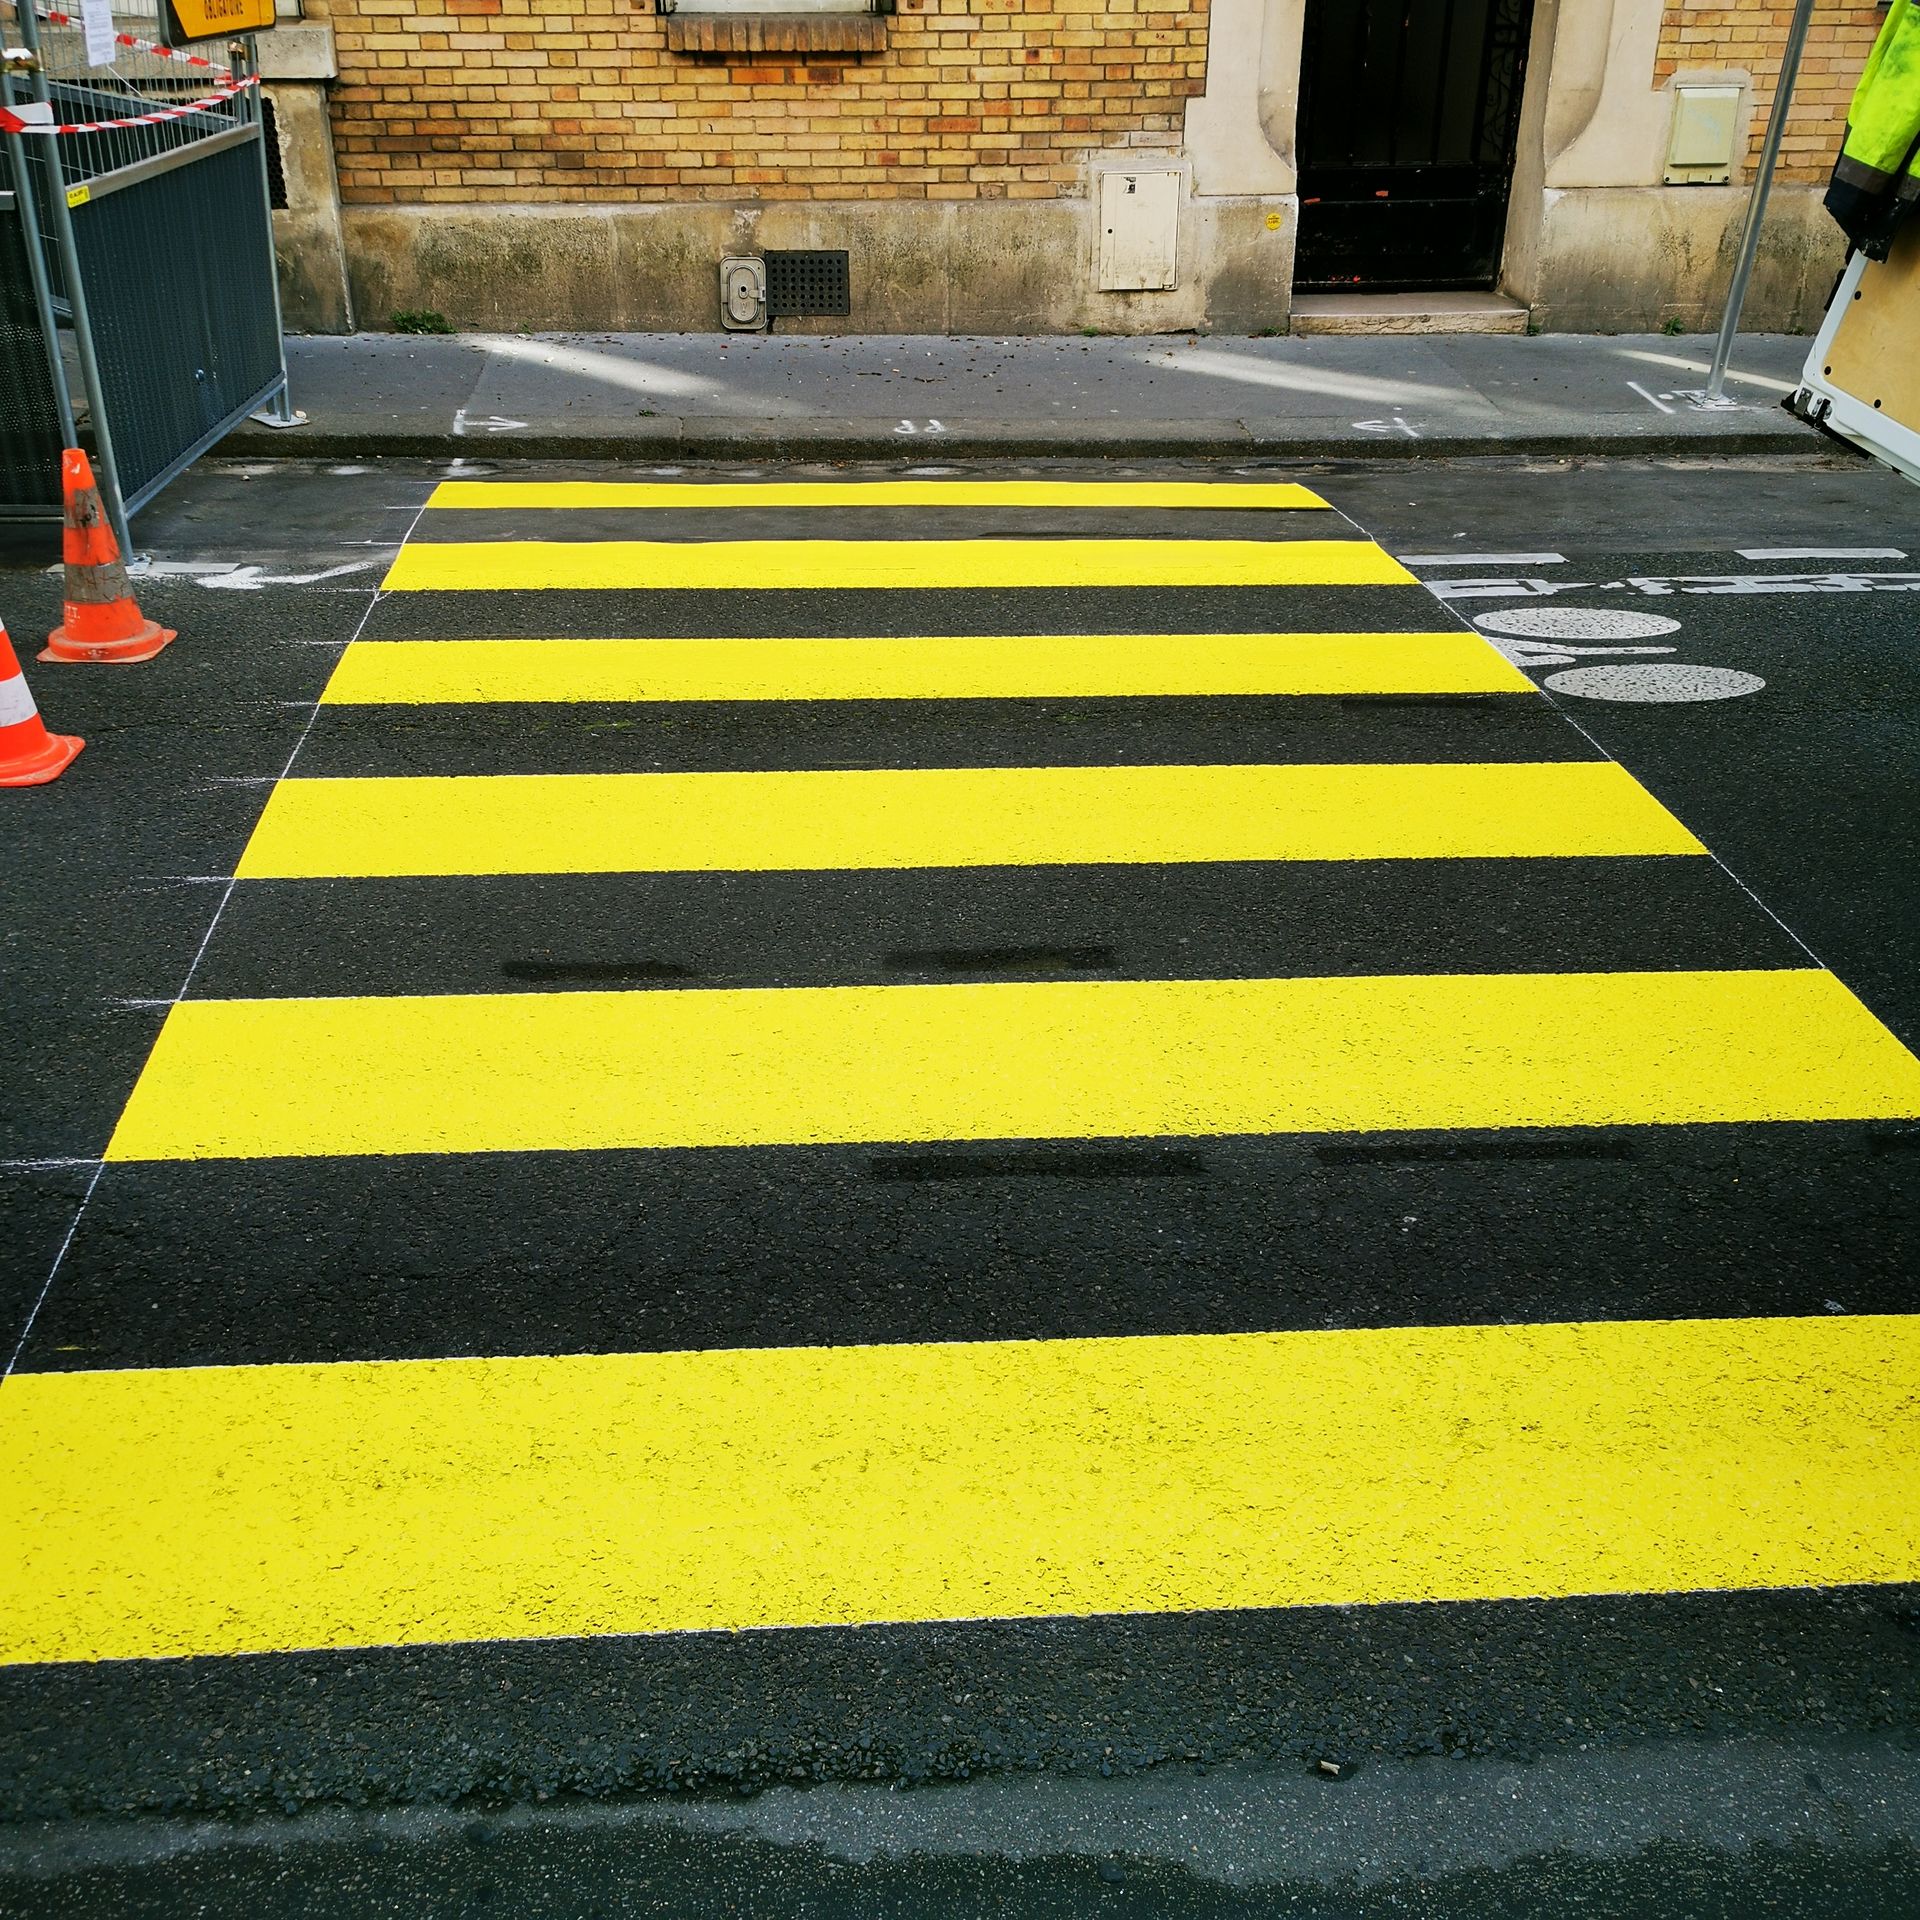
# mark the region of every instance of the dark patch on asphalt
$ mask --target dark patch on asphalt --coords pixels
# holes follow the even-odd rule
[[[1003,947],[956,947],[927,950],[897,950],[885,956],[889,970],[899,974],[932,974],[987,978],[1013,974],[1042,978],[1081,973],[1112,973],[1118,966],[1117,948],[1105,945],[1073,946],[1028,945]]]
[[[1782,1733],[1809,1740],[1849,1730],[1920,1734],[1919,1592],[1892,1588],[1192,1613],[1188,1615],[681,1634],[0,1669],[0,1804],[12,1818],[137,1809],[158,1813],[468,1799],[484,1802],[855,1779],[924,1783],[1004,1770],[1116,1775],[1173,1761],[1291,1766],[1423,1754],[1531,1757],[1595,1741]]]
[[[611,985],[767,987],[1029,977],[1220,978],[1802,967],[1806,954],[1708,858],[1672,857],[1320,862],[1249,862],[763,873],[391,877],[240,883],[195,977],[194,997],[239,998],[470,992]]]
[[[637,771],[776,771],[812,769],[1311,763],[1486,763],[1591,761],[1601,756],[1546,702],[1524,694],[1484,696],[1444,708],[1385,706],[1314,696],[630,703],[547,703],[393,707],[323,706],[295,770],[300,777],[476,775]]]
[[[572,1152],[110,1164],[22,1362],[40,1370],[1364,1327],[1913,1311],[1920,1265],[1920,1190],[1892,1181],[1866,1126],[1773,1124],[1530,1133],[1534,1156],[1505,1151],[1514,1133],[1402,1135],[1399,1157],[1332,1159],[1325,1149],[1380,1136],[1290,1136]],[[1138,1153],[1186,1155],[1205,1171],[1173,1180],[1145,1168],[1013,1180],[979,1167],[975,1155]],[[916,1180],[874,1179],[875,1158],[916,1160]]]
[[[1395,1137],[1338,1141],[1315,1146],[1315,1155],[1328,1165],[1389,1164],[1398,1161],[1600,1159],[1630,1159],[1640,1150],[1632,1138],[1593,1138],[1537,1139],[1517,1136],[1493,1139],[1453,1138],[1414,1140]]]
[[[579,589],[398,592],[381,599],[364,633],[370,639],[533,637],[883,637],[912,636],[1442,631],[1458,623],[1420,586],[1290,586],[1182,588],[750,589],[734,591]]]

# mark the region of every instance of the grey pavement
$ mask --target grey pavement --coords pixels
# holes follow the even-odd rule
[[[1228,338],[1191,334],[1142,337],[732,336],[717,333],[303,337],[288,342],[292,392],[310,423],[290,432],[249,425],[228,440],[225,451],[278,456],[434,455],[471,446],[494,457],[893,457],[903,450],[939,454],[1189,456],[1218,451],[1316,457],[1530,451],[1545,453],[1738,454],[1818,447],[1821,436],[1783,411],[1808,347],[1804,338],[1755,335],[1741,340],[1723,406],[1703,398],[1711,342],[1704,337],[1551,335]]]

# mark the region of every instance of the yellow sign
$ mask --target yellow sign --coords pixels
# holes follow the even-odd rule
[[[268,30],[276,24],[275,0],[164,0],[164,40],[170,45]]]
[[[85,185],[68,188],[66,195],[67,204],[70,209],[79,207],[88,203],[91,197],[90,187]]]

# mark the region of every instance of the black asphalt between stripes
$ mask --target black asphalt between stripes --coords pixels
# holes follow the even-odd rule
[[[1910,1587],[1326,1608],[1135,1617],[658,1635],[0,1669],[0,1774],[16,1817],[305,1804],[466,1803],[473,1846],[491,1836],[482,1809],[528,1799],[703,1788],[717,1792],[842,1778],[926,1782],[1003,1771],[1089,1776],[1182,1761],[1297,1767],[1418,1755],[1528,1759],[1589,1746],[1679,1737],[1807,1742],[1920,1723],[1920,1590]],[[354,1853],[342,1847],[338,1864],[350,1887]]]
[[[512,542],[658,541],[675,543],[930,540],[1115,539],[1169,541],[1211,539],[1285,544],[1298,540],[1372,543],[1339,513],[1324,509],[1166,509],[863,507],[672,509],[596,506],[571,508],[431,509],[422,516],[409,538],[412,545]]]
[[[1920,1128],[1776,1123],[1734,1126],[889,1146],[621,1151],[109,1164],[21,1362],[42,1370],[1409,1326],[1914,1311],[1920,1276]]]
[[[1708,858],[1678,857],[1014,867],[857,872],[479,876],[242,882],[233,895],[193,983],[194,997],[227,998],[795,986],[1080,978],[1245,978],[1355,975],[1804,967],[1806,955]]]
[[[296,778],[611,772],[1233,764],[1527,763],[1598,760],[1601,755],[1539,696],[1494,694],[1387,699],[1359,696],[623,703],[541,703],[461,706],[322,706],[295,767]]]
[[[767,589],[726,592],[667,589],[426,590],[386,593],[375,606],[363,632],[367,639],[530,637],[829,637],[1314,632],[1433,632],[1459,625],[1421,586],[1301,586],[1195,588]]]

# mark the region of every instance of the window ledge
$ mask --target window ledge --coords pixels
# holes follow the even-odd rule
[[[884,51],[887,45],[887,20],[878,14],[756,14],[676,12],[666,15],[666,43],[669,50],[695,56],[743,53],[862,54]]]

